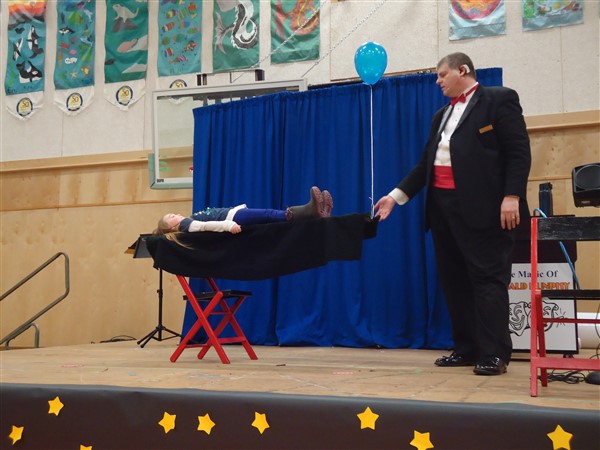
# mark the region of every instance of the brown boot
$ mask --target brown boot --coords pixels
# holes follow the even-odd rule
[[[313,218],[323,217],[324,206],[323,195],[318,187],[313,186],[310,191],[310,200],[307,204],[300,206],[294,206],[286,208],[286,219],[289,221],[303,220]]]

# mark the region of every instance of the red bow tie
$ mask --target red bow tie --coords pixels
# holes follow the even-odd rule
[[[476,90],[478,86],[478,84],[477,84],[471,88],[468,92],[464,93],[463,92],[460,96],[451,98],[450,102],[452,106],[455,106],[457,102],[458,103],[465,103],[466,101],[466,97]]]
[[[454,106],[458,103],[465,103],[466,101],[466,97],[464,93],[460,95],[461,96],[451,98],[450,102],[452,106]]]

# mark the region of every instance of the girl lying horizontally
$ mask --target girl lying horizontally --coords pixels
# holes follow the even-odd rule
[[[322,191],[315,186],[310,189],[310,200],[306,205],[289,207],[285,210],[247,208],[245,204],[227,208],[208,208],[189,217],[185,217],[179,214],[169,213],[165,215],[159,220],[157,228],[153,232],[154,236],[178,232],[199,232],[204,231],[240,233],[243,225],[260,224],[300,220],[323,217],[330,217],[333,206],[333,200],[331,194],[326,190]]]

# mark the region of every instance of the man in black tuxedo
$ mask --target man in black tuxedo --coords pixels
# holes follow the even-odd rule
[[[530,144],[518,96],[514,90],[502,87],[485,87],[477,84],[474,66],[470,58],[462,53],[453,53],[441,59],[437,66],[437,83],[452,102],[434,114],[430,133],[421,160],[389,194],[381,198],[375,205],[376,214],[383,220],[387,218],[396,204],[404,204],[426,187],[426,227],[431,229],[440,279],[450,314],[455,347],[453,354],[436,359],[435,364],[443,367],[474,366],[474,373],[480,375],[497,375],[505,373],[511,356],[512,344],[509,329],[509,304],[508,287],[511,276],[511,257],[515,239],[515,229],[521,220],[529,220],[529,212],[526,201],[526,190],[531,161]]]

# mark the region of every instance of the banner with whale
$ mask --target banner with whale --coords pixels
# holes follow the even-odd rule
[[[46,0],[8,0],[8,25],[7,30],[8,50],[5,80],[6,105],[9,112],[19,119],[27,119],[37,110],[43,106],[43,94],[45,78],[44,70],[46,35],[46,25],[45,20]]]

